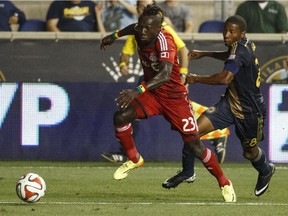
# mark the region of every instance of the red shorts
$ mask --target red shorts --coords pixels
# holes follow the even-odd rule
[[[194,140],[199,138],[197,122],[193,114],[192,108],[187,99],[183,95],[183,99],[177,99],[165,100],[157,98],[154,94],[148,91],[143,94],[140,94],[136,99],[131,102],[131,104],[135,109],[137,113],[137,119],[145,119],[155,115],[162,115],[171,125],[171,126],[179,131],[182,137],[185,142]]]

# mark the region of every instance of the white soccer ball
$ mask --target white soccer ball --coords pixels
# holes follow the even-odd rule
[[[46,184],[43,178],[37,174],[33,173],[29,173],[22,176],[21,176],[16,185],[16,192],[19,198],[24,201],[26,202],[33,203],[39,201],[45,194],[46,188]]]

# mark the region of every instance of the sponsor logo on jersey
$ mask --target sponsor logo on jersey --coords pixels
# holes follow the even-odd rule
[[[153,62],[157,62],[158,58],[156,57],[154,53],[151,53],[149,57],[149,60]]]
[[[169,58],[169,52],[161,52],[160,57],[163,58]]]

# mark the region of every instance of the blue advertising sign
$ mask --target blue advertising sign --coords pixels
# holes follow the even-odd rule
[[[135,83],[94,83],[85,82],[81,83],[1,83],[0,88],[0,149],[0,160],[45,160],[68,161],[102,161],[100,154],[105,151],[118,151],[120,146],[116,140],[114,133],[113,120],[113,115],[117,108],[115,100],[121,90],[135,87]],[[182,152],[183,142],[178,132],[172,130],[168,122],[161,116],[157,116],[139,122],[139,132],[134,141],[145,160],[162,161],[180,161]],[[190,86],[190,97],[196,102],[208,106],[216,102],[224,91],[223,87],[196,84]],[[228,141],[226,161],[243,161],[241,145],[236,136],[232,127]],[[267,103],[268,103],[268,84],[264,84],[262,89]],[[261,143],[261,147],[268,152],[268,140],[266,136],[266,140]],[[285,110],[282,117],[288,119],[288,115]],[[264,134],[268,134],[268,127],[266,123]],[[207,140],[203,142],[213,149]],[[266,122],[269,123],[269,115]],[[280,91],[276,90],[281,96]],[[287,138],[286,134],[282,134]]]

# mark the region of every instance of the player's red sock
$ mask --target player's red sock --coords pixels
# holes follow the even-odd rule
[[[135,146],[135,144],[132,135],[132,128],[131,123],[120,126],[115,126],[116,136],[116,137],[120,143],[126,151],[128,157],[132,162],[137,163],[140,157],[140,156]]]
[[[208,171],[214,176],[215,176],[218,182],[220,187],[222,187],[225,185],[230,185],[230,183],[228,179],[227,179],[219,165],[215,156],[211,151],[211,150],[207,148],[206,147],[205,152],[201,159],[202,162]]]

